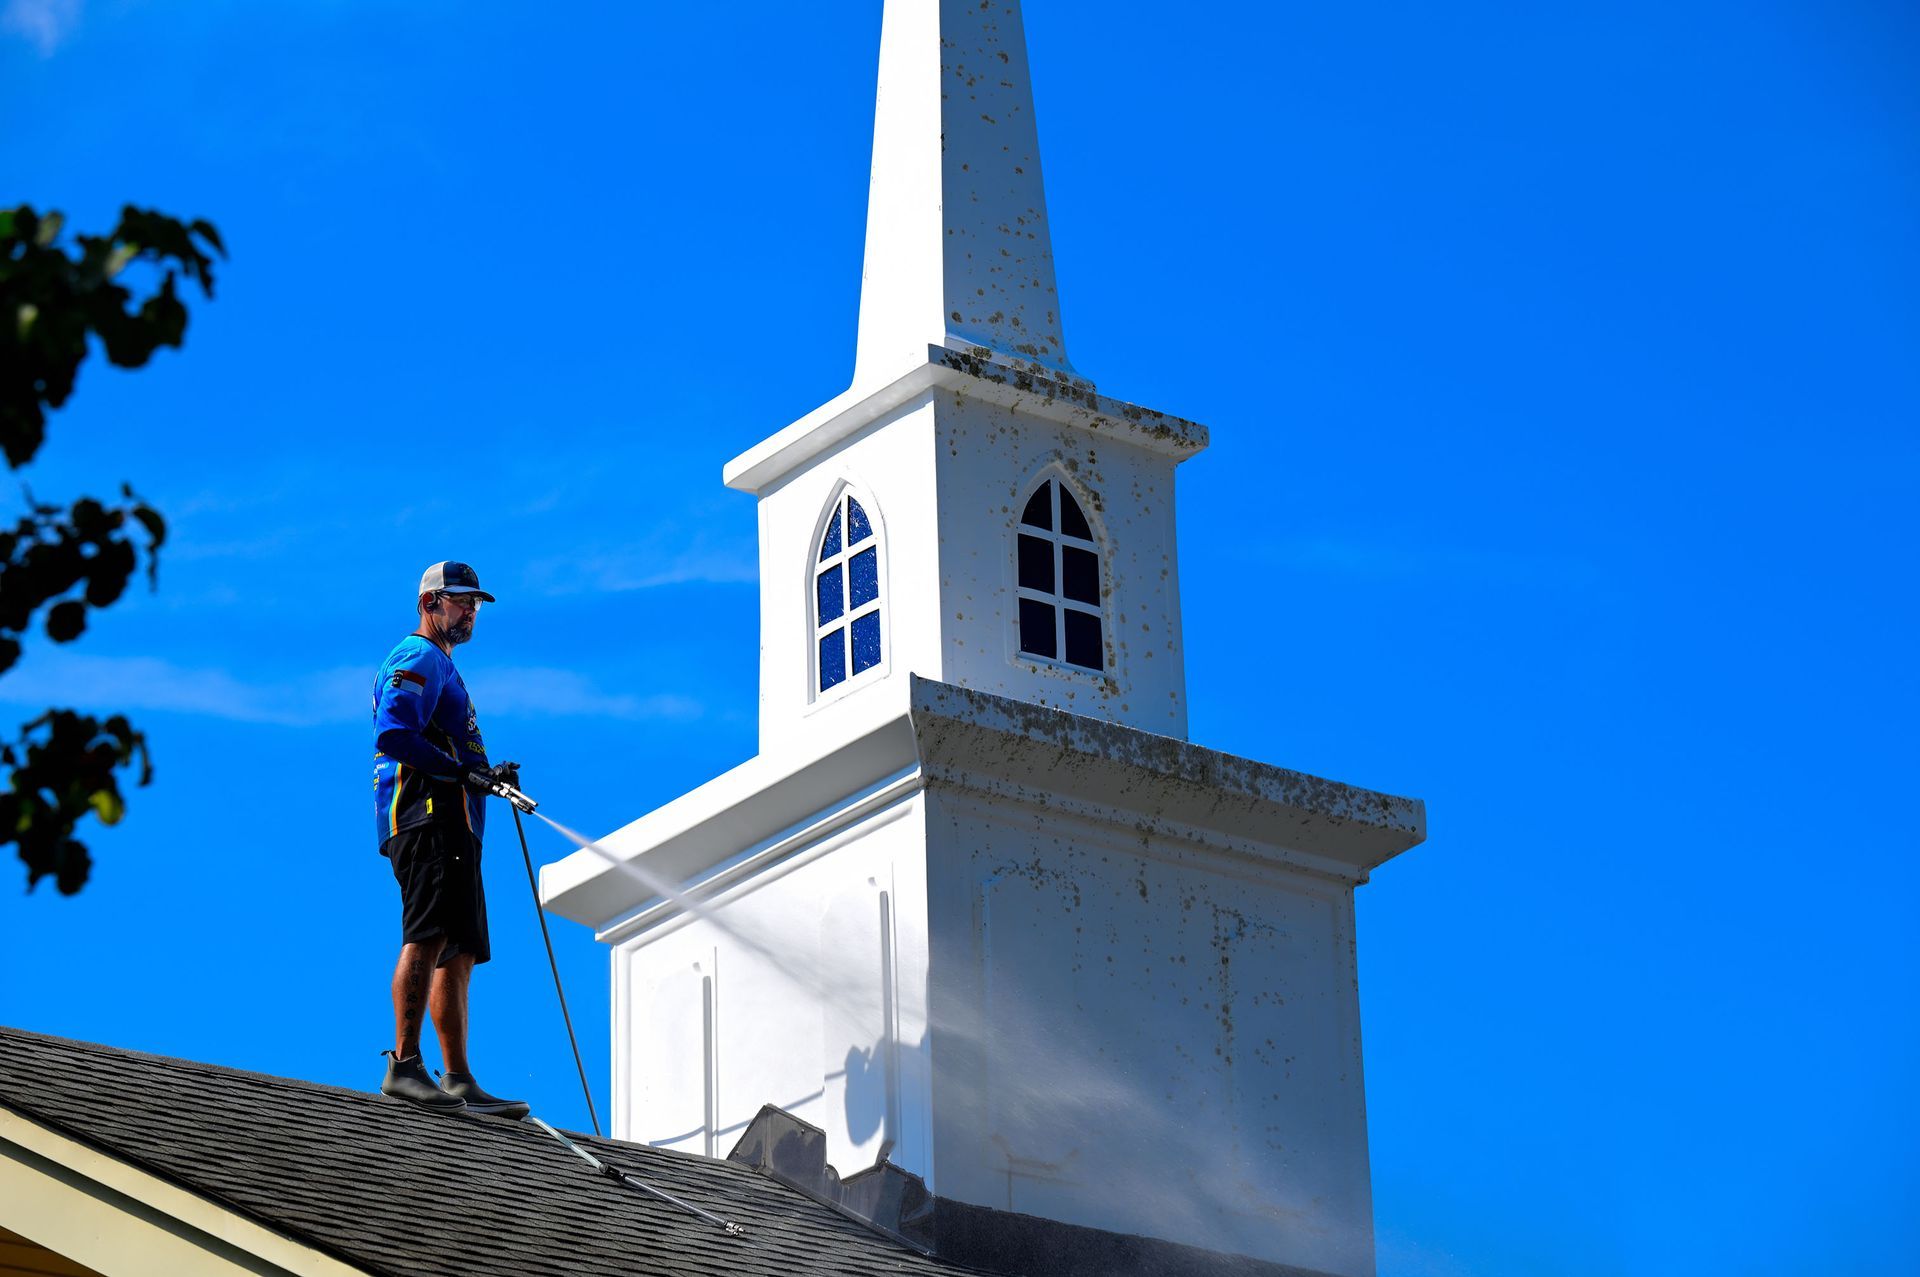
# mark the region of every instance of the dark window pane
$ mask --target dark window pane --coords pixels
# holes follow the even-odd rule
[[[856,609],[879,598],[879,586],[877,566],[877,550],[869,549],[854,556],[849,563],[850,607]]]
[[[840,617],[845,610],[844,597],[842,587],[842,566],[836,565],[817,576],[818,624],[826,624]]]
[[[853,673],[858,674],[879,664],[881,660],[881,632],[880,613],[874,612],[858,617],[852,624],[851,631],[853,662]]]
[[[1094,605],[1099,604],[1099,560],[1095,553],[1065,545],[1062,549],[1062,591],[1067,598]]]
[[[1062,487],[1061,494],[1061,531],[1065,534],[1090,541],[1094,539],[1092,531],[1080,507],[1069,491]]]
[[[825,536],[820,555],[821,562],[840,552],[842,547],[841,532],[841,516],[837,507]]]
[[[1026,525],[1048,530],[1052,530],[1051,495],[1052,481],[1041,485],[1032,495],[1022,516],[1021,522]]]
[[[1068,609],[1065,614],[1066,660],[1071,664],[1094,670],[1103,669],[1102,625],[1099,616]]]
[[[847,676],[845,648],[845,629],[838,629],[819,640],[819,689],[823,692],[844,681]]]
[[[1055,591],[1053,545],[1049,541],[1023,534],[1018,537],[1018,582],[1021,587],[1048,593]]]
[[[858,544],[872,536],[872,529],[863,508],[857,500],[848,498],[848,531],[847,542],[849,546]]]
[[[1058,656],[1057,640],[1055,630],[1055,608],[1050,604],[1022,598],[1019,603],[1020,649],[1025,653],[1051,658]]]

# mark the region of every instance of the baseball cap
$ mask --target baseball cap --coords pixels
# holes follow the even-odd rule
[[[453,561],[445,561],[429,566],[422,576],[416,596],[432,593],[474,594],[487,603],[495,602],[495,597],[481,589],[477,574],[469,564]]]

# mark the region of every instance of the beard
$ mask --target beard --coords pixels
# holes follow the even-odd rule
[[[449,643],[455,645],[465,644],[472,638],[474,624],[471,618],[455,621],[448,625],[445,631]]]

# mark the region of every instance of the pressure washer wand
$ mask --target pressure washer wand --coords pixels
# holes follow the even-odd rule
[[[538,806],[537,802],[515,787],[486,773],[472,770],[468,778],[473,785],[506,800],[513,807],[516,830],[523,853],[525,868],[563,1017],[590,1117],[596,1137],[601,1133],[593,1098],[571,1019],[550,937],[521,817],[522,813],[533,814]]]
[[[468,779],[472,784],[506,800],[520,812],[532,814],[538,806],[537,802],[510,784],[482,772],[476,771],[469,773]]]

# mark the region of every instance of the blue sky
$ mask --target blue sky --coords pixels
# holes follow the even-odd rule
[[[1381,1274],[1909,1273],[1920,1261],[1916,1013],[1913,605],[1920,359],[1920,17],[1897,3],[1269,4],[1030,1],[1028,22],[1067,336],[1076,364],[1112,393],[1209,424],[1215,446],[1183,469],[1179,522],[1195,741],[1428,801],[1431,837],[1360,892],[1360,955]],[[0,1023],[369,1088],[390,1030],[393,890],[368,832],[366,694],[371,668],[410,624],[410,588],[426,562],[465,557],[501,597],[460,659],[494,743],[559,819],[590,831],[618,826],[754,752],[754,510],[719,484],[721,462],[845,388],[852,362],[880,3],[548,6],[337,1],[0,0],[0,203],[30,202],[102,229],[126,200],[216,221],[234,253],[180,351],[135,374],[91,367],[26,479],[47,499],[133,484],[173,521],[157,594],[133,593],[68,649],[38,644],[0,683],[0,720],[56,702],[130,710],[152,738],[158,774],[121,827],[95,834],[96,878],[79,898],[0,893]],[[488,849],[497,960],[477,978],[475,1044],[484,1077],[566,1124],[585,1124],[515,847],[497,832]],[[607,1057],[605,958],[582,928],[555,925],[586,1050]]]

